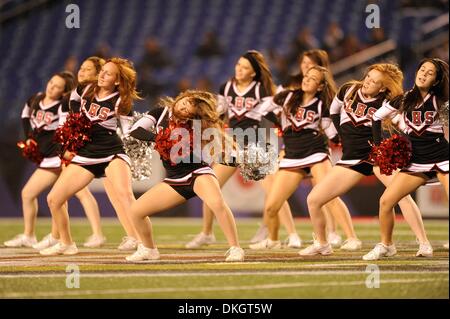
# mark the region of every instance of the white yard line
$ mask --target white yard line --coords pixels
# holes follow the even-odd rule
[[[354,270],[344,271],[346,270],[335,271],[331,270],[317,271],[243,271],[208,272],[196,271],[163,273],[158,271],[134,272],[130,271],[130,272],[125,271],[93,273],[94,272],[80,272],[80,278],[114,278],[143,277],[184,277],[193,276],[197,277],[208,276],[218,276],[216,277],[225,276],[292,276],[309,275],[315,276],[330,275],[367,275],[364,268],[359,271]],[[19,273],[17,274],[1,274],[0,279],[34,278],[56,278],[67,277],[67,273],[42,273],[38,274],[26,273],[28,274]],[[429,271],[418,270],[416,271],[401,270],[397,271],[386,270],[388,271],[381,270],[380,275],[391,274],[448,274],[449,270]]]
[[[293,283],[292,282],[286,283],[269,284],[259,285],[227,286],[220,286],[210,287],[211,286],[195,287],[165,288],[115,289],[95,290],[75,290],[53,291],[33,292],[29,293],[19,292],[12,292],[0,294],[1,297],[6,298],[14,298],[35,297],[39,298],[48,297],[65,297],[78,296],[101,295],[114,295],[118,294],[122,295],[131,294],[168,293],[173,292],[190,292],[221,291],[258,290],[281,289],[289,288],[312,287],[360,286],[365,288],[365,281],[348,281],[336,282],[316,283],[307,283],[303,282]],[[380,285],[391,284],[396,284],[400,283],[405,284],[411,284],[423,282],[448,282],[448,278],[441,279],[431,278],[424,278],[422,279],[404,279],[382,280],[380,281]]]

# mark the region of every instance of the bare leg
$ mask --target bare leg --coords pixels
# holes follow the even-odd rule
[[[179,205],[186,201],[186,199],[176,192],[172,187],[165,183],[159,183],[150,189],[132,204],[130,214],[130,218],[144,246],[148,248],[155,248],[156,246],[153,237],[152,225],[149,216],[153,215]]]
[[[80,190],[87,186],[91,182],[94,177],[90,172],[78,165],[71,164],[65,168],[51,190],[47,197],[47,201],[51,212],[56,224],[60,237],[61,244],[68,245],[72,244],[72,239],[70,231],[69,219],[66,202]]]
[[[36,219],[38,211],[38,202],[37,197],[45,190],[53,185],[58,178],[60,171],[59,169],[55,170],[46,169],[42,169],[38,168],[31,176],[22,190],[21,196],[22,198],[22,203],[24,218],[24,234],[28,236],[35,236],[35,227]]]
[[[389,246],[393,243],[392,236],[395,219],[394,206],[403,198],[425,183],[425,178],[418,175],[411,175],[406,173],[398,172],[395,176],[380,198],[380,208],[379,213],[381,233],[381,239],[382,243]]]
[[[268,195],[267,195],[264,212],[264,217],[265,223],[268,227],[269,231],[269,238],[274,241],[278,239],[278,234],[280,222],[277,214],[282,213],[280,209],[285,202],[295,191],[305,175],[302,171],[279,170],[274,176],[271,189]]]
[[[75,194],[75,195],[79,200],[83,207],[86,215],[89,221],[93,234],[97,236],[102,237],[103,235],[101,227],[99,207],[93,195],[87,186],[80,191]]]
[[[220,186],[221,188],[228,181],[238,168],[234,167],[220,164],[214,164],[213,168]],[[213,227],[214,215],[211,209],[207,206],[205,202],[203,202],[203,225],[202,232],[207,235],[211,235],[213,232]]]
[[[336,231],[335,220],[343,230],[347,238],[347,239],[352,238],[356,239],[357,238],[351,218],[350,212],[345,204],[340,197],[336,197],[324,205],[325,211],[325,215],[328,210],[329,215],[329,219],[327,219],[327,224],[329,231]],[[314,179],[318,183],[322,181],[325,177],[332,169],[331,163],[329,161],[325,161],[312,166],[312,172]]]
[[[237,230],[233,215],[230,209],[224,200],[221,192],[219,183],[215,177],[209,174],[205,174],[197,177],[194,184],[194,191],[207,205],[213,211],[224,234],[230,246],[234,246],[239,247],[239,244]]]
[[[324,245],[327,243],[326,232],[326,220],[321,208],[331,200],[347,192],[359,182],[364,175],[350,169],[339,166],[334,166],[327,174],[311,191],[307,199],[309,211],[313,225],[314,232],[320,244]]]
[[[276,213],[277,217],[281,223],[286,229],[289,234],[296,234],[297,232],[295,228],[295,223],[293,219],[292,212],[286,198],[280,207],[279,212]],[[271,191],[275,179],[274,175],[268,175],[262,182],[261,184],[265,192],[266,200],[268,195]],[[263,215],[263,219],[266,220],[267,216]],[[287,197],[288,198],[291,196]]]
[[[411,228],[413,232],[418,239],[420,243],[427,243],[429,242],[427,237],[422,218],[420,211],[417,205],[409,193],[405,197],[401,199],[398,203],[399,206],[405,219]],[[378,179],[387,187],[389,186],[395,177],[395,175],[388,176],[381,174],[378,167],[374,167],[374,172]]]
[[[105,188],[121,224],[125,230],[128,236],[138,239],[138,235],[128,215],[132,204],[135,200],[131,185],[131,172],[129,166],[124,160],[116,158],[108,166],[105,170],[106,178],[104,182]]]

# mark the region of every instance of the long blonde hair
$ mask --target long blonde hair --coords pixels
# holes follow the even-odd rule
[[[377,63],[379,64],[374,64],[368,67],[364,75],[363,79],[365,78],[370,71],[375,70],[379,71],[383,74],[382,85],[386,90],[378,94],[383,93],[386,99],[390,100],[398,96],[403,94],[403,74],[397,65],[389,63]],[[354,88],[348,96],[347,100],[351,100],[353,102],[356,97],[356,93],[362,86],[364,80],[358,81],[350,81],[344,85],[354,86]]]
[[[115,64],[119,71],[118,78],[119,83],[116,87],[119,93],[121,100],[120,104],[118,107],[119,114],[124,115],[128,115],[132,108],[133,100],[141,99],[136,89],[136,72],[133,66],[132,62],[126,59],[117,57],[109,58],[105,63],[106,64],[110,62]],[[88,91],[85,95],[89,98],[92,98],[99,89],[96,83],[90,87]]]

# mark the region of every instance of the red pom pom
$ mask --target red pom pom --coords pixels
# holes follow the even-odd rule
[[[87,142],[91,140],[90,136],[91,132],[92,122],[83,114],[80,112],[78,113],[69,113],[69,114],[63,126],[58,128],[55,133],[54,140],[62,145],[62,155],[66,151],[75,153]]]
[[[409,163],[410,159],[412,155],[412,149],[410,141],[405,137],[395,134],[389,138],[382,141],[379,146],[373,145],[372,150],[369,156],[369,160],[373,162],[377,166],[379,166],[381,173],[385,175],[391,175],[393,171],[406,167]]]
[[[22,151],[22,155],[32,161],[39,165],[42,162],[43,158],[42,154],[39,151],[38,146],[36,141],[32,139],[31,138],[29,144],[26,143],[26,141],[18,141],[17,145]]]
[[[155,149],[160,155],[163,160],[170,161],[172,165],[175,165],[178,159],[184,158],[190,155],[192,151],[193,147],[193,132],[189,125],[171,122],[168,127],[163,129],[159,131],[155,139]],[[180,135],[180,138],[174,140],[170,139],[171,132],[178,128],[183,128],[189,130],[189,145],[183,145],[179,150],[178,154],[175,154],[176,158],[171,158],[170,153],[173,146],[185,140]]]

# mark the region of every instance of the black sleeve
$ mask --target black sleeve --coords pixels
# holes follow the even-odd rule
[[[329,140],[334,144],[338,144],[340,143],[340,139],[339,134],[337,134],[332,138]]]
[[[30,119],[28,118],[22,118],[23,129],[24,131],[25,139],[26,139],[30,138],[32,131],[31,125],[30,123]]]
[[[70,111],[69,106],[70,97],[70,93],[63,96],[63,97],[61,101],[61,111],[64,113],[68,113]]]
[[[273,112],[269,112],[266,116],[264,116],[265,118],[276,125],[280,126],[281,124],[279,119]]]
[[[137,139],[145,141],[154,141],[156,137],[156,134],[152,133],[153,132],[148,131],[141,127],[138,127],[138,128],[130,132],[130,136],[131,136]]]
[[[288,95],[288,94],[293,91],[291,90],[287,89],[289,90],[284,90],[280,92],[273,97],[273,102],[278,105],[281,106],[283,106]]]
[[[329,117],[331,117],[333,124],[335,127],[338,133],[340,132],[340,114],[333,114]]]
[[[373,140],[375,145],[379,145],[381,141],[382,137],[382,121],[374,121],[373,119],[372,124],[372,128]]]
[[[345,96],[348,90],[352,85],[351,83],[347,83],[343,85],[342,85],[339,90],[336,96],[340,101],[344,101]]]

